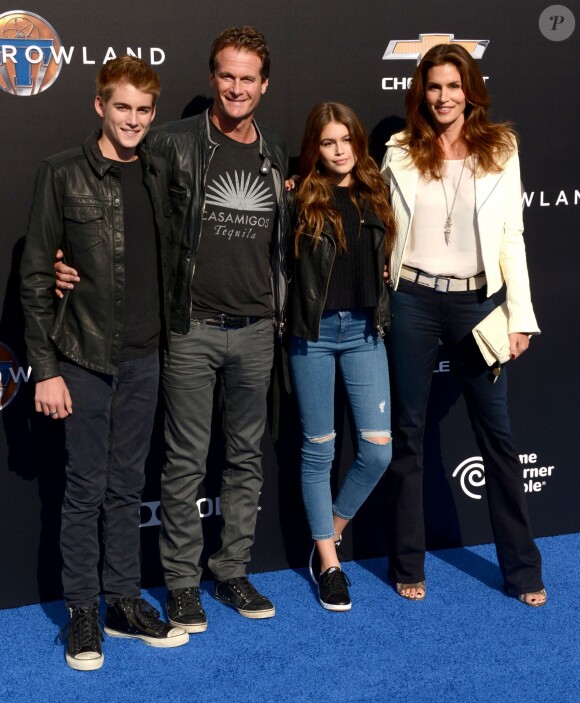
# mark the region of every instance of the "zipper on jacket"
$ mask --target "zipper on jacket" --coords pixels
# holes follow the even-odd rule
[[[288,281],[283,265],[285,257],[283,247],[284,229],[283,214],[284,210],[283,193],[283,184],[284,180],[278,166],[275,162],[271,162],[270,169],[271,167],[276,192],[278,212],[278,218],[277,248],[278,254],[276,263],[278,270],[278,274],[272,266],[272,275],[274,291],[274,298],[279,297],[279,318],[276,322],[278,327],[278,338],[283,336],[285,325],[284,317],[288,294]],[[278,275],[283,276],[285,280],[284,300],[281,299],[280,291],[280,287],[277,283]],[[274,312],[276,317],[276,298],[274,301]]]
[[[188,193],[188,189],[179,187],[179,188],[174,187],[170,186],[169,189],[170,194],[174,194],[173,195],[181,200],[185,199]]]
[[[379,272],[379,297],[375,311],[375,326],[379,335],[383,338],[385,337],[385,331],[381,323],[381,301],[384,289],[388,290],[390,283],[385,283],[384,278],[384,263],[383,268]],[[385,229],[384,235],[381,239],[380,246],[384,251],[387,233]]]
[[[190,311],[189,316],[191,320],[191,313],[192,315],[193,302],[191,298],[191,289],[196,266],[196,259],[200,244],[203,227],[203,219],[205,211],[207,177],[212,160],[216,150],[219,146],[219,144],[213,144],[210,148],[210,153],[205,170],[203,181],[203,200],[201,210],[201,221],[199,231],[198,239],[195,250],[192,254],[193,259],[189,290],[190,300]]]
[[[321,235],[325,236],[330,242],[333,248],[333,255],[330,270],[329,276],[327,278],[324,297],[323,296],[322,304],[318,318],[318,340],[320,337],[320,332],[321,318],[324,311],[324,307],[327,299],[329,286],[335,259],[336,255],[336,243],[333,238],[321,231]]]

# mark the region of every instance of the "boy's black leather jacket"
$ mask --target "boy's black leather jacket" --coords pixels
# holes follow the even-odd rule
[[[47,158],[38,170],[21,268],[21,298],[24,310],[28,357],[36,382],[60,375],[56,350],[83,367],[109,374],[115,373],[119,365],[124,319],[124,218],[119,168],[101,154],[98,144],[99,132],[95,132],[79,147]],[[171,203],[169,198],[167,165],[162,158],[140,147],[138,154],[144,171],[144,182],[150,194],[158,237],[163,286],[163,306],[166,338],[172,285],[171,266]],[[57,301],[54,294],[55,284],[54,259],[58,247],[64,251],[66,263],[78,271],[81,279],[73,291],[65,291],[63,300]],[[159,285],[157,279],[150,284]]]

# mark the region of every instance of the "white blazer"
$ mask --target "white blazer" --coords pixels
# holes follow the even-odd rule
[[[506,298],[508,309],[508,332],[535,334],[540,332],[532,307],[523,233],[520,171],[518,154],[515,150],[513,154],[505,163],[501,173],[490,173],[475,179],[475,204],[482,257],[487,280],[487,295],[490,296],[498,291],[506,284]],[[397,288],[404,254],[414,212],[419,173],[414,166],[406,148],[399,143],[403,132],[393,135],[387,144],[387,151],[381,169],[390,189],[391,201],[396,223],[396,238],[389,267],[393,288]]]

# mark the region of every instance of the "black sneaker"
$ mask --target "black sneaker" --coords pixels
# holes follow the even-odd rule
[[[243,616],[252,619],[260,619],[273,617],[275,614],[275,608],[272,602],[264,596],[259,593],[251,583],[248,578],[244,576],[221,581],[214,581],[214,598],[219,601],[233,608]]]
[[[309,559],[309,569],[310,575],[314,583],[318,585],[321,569],[320,559],[316,545],[316,541],[312,548]],[[338,539],[334,542],[338,561],[341,563],[345,561],[342,546],[342,535],[340,535]]]
[[[186,644],[190,636],[180,627],[172,627],[163,622],[159,616],[159,612],[143,599],[123,597],[117,600],[113,604],[108,606],[105,617],[105,633],[113,637],[130,638],[139,639],[151,646],[169,648]]]
[[[333,611],[345,611],[350,610],[352,606],[348,588],[350,582],[348,578],[340,568],[336,567],[331,567],[320,575],[318,582],[319,598],[321,604],[325,609]]]
[[[65,658],[68,666],[76,670],[86,671],[95,670],[101,668],[104,662],[101,643],[103,638],[99,623],[98,608],[98,602],[88,606],[68,608],[70,615],[69,624],[58,634],[62,640],[66,631],[67,646]]]
[[[201,590],[197,587],[187,587],[189,588],[177,589],[170,591],[166,604],[169,623],[172,625],[183,628],[187,633],[198,633],[207,630],[207,618],[201,603],[199,594]]]

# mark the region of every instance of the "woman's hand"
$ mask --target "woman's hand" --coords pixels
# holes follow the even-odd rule
[[[56,260],[54,265],[56,280],[56,285],[55,292],[58,298],[64,298],[63,290],[69,290],[74,288],[73,282],[79,282],[80,279],[76,270],[66,265],[62,260],[64,257],[63,251],[59,249],[56,254]]]
[[[510,351],[510,355],[512,360],[518,358],[522,353],[528,349],[529,345],[529,337],[527,334],[519,333],[509,333]]]

